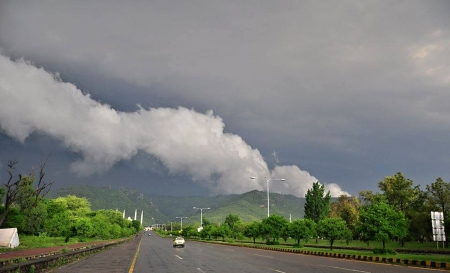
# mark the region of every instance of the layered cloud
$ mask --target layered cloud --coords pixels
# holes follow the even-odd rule
[[[317,179],[295,166],[277,166],[271,173],[259,151],[250,147],[240,136],[224,132],[224,121],[219,117],[214,115],[212,111],[201,113],[181,107],[175,109],[169,108],[155,108],[145,109],[141,107],[135,112],[120,112],[105,104],[99,103],[70,83],[61,81],[57,74],[50,73],[23,60],[13,61],[4,55],[0,57],[0,127],[10,136],[22,142],[33,132],[45,134],[59,140],[71,150],[80,154],[82,159],[71,164],[73,172],[82,175],[90,175],[94,173],[105,172],[114,167],[119,161],[132,159],[140,151],[153,155],[163,163],[171,173],[187,175],[214,193],[240,193],[254,189],[265,190],[265,180],[250,180],[250,176],[271,177],[281,176],[288,180],[279,185],[274,183],[273,191],[303,196]],[[330,189],[333,196],[344,193],[337,185],[331,185]]]

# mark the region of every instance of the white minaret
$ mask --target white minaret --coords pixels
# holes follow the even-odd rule
[[[125,218],[125,209],[123,212],[123,218]]]
[[[143,220],[143,210],[141,213],[141,217],[140,222],[142,226]]]
[[[135,213],[134,220],[138,219],[137,218],[137,210],[136,208]]]

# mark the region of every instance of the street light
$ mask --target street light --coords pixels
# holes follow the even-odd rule
[[[200,209],[201,213],[201,227],[203,227],[202,214],[202,210],[205,209],[209,210],[211,208],[200,208],[194,207],[192,208],[197,210]]]
[[[174,218],[179,218],[181,221],[181,232],[182,230],[182,226],[183,218],[188,218],[186,217],[176,217]]]
[[[269,209],[270,204],[269,201],[269,182],[270,180],[277,181],[286,181],[286,179],[282,178],[284,179],[275,179],[264,177],[259,178],[257,177],[250,177],[250,179],[265,179],[267,182],[267,214],[268,218],[270,216]]]

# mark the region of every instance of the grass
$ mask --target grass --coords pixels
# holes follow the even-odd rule
[[[375,254],[370,250],[334,249],[338,246],[353,247],[376,248],[382,248],[382,242],[372,241],[368,244],[360,241],[351,241],[347,246],[345,240],[339,240],[334,242],[333,247],[333,251],[329,249],[330,244],[328,240],[319,240],[317,244],[316,244],[315,240],[309,240],[308,243],[301,241],[302,244],[308,245],[308,247],[296,248],[303,251],[314,251],[326,253],[332,253],[362,256],[380,257],[407,260],[442,262],[450,263],[450,255],[430,254],[399,253],[394,255],[383,254]],[[386,248],[395,249],[406,249],[427,250],[436,249],[436,242],[427,242],[423,243],[415,242],[406,242],[403,248],[398,242],[393,241],[391,242],[386,242]],[[275,248],[292,249],[292,246],[280,245],[274,245],[270,248]],[[296,243],[297,240],[289,239],[285,242],[281,238],[280,243],[292,244]],[[248,241],[240,241],[236,244],[254,245]],[[313,245],[323,246],[327,246],[328,248],[313,247]],[[263,243],[266,241],[257,240],[256,243]],[[439,249],[442,249],[442,241],[439,246]],[[445,249],[449,251],[449,248]]]
[[[78,238],[70,238],[66,244],[64,237],[55,237],[39,236],[21,235],[19,238],[20,242],[19,246],[15,248],[0,248],[0,252],[10,252],[20,250],[40,248],[59,246],[67,246],[76,244],[81,242]],[[91,240],[86,240],[82,242],[98,241],[93,239]]]

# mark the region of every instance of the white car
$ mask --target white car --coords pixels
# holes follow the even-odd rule
[[[184,247],[185,245],[185,241],[183,237],[176,237],[173,241],[173,246],[174,248],[178,246]]]

